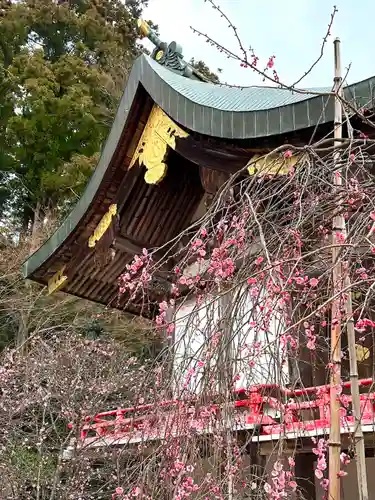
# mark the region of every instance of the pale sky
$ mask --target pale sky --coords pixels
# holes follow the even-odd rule
[[[271,55],[276,55],[275,66],[281,80],[286,83],[292,83],[304,73],[320,53],[321,43],[327,29],[334,3],[338,8],[331,35],[328,41],[323,59],[314,70],[299,86],[306,88],[328,86],[332,85],[333,71],[333,39],[340,36],[343,71],[352,63],[347,83],[359,81],[375,74],[375,57],[373,53],[373,35],[375,15],[375,0],[274,0],[219,0],[218,3],[238,29],[245,47],[253,46],[263,68]],[[149,0],[149,5],[142,16],[159,25],[160,38],[166,42],[175,41],[182,45],[184,58],[188,60],[192,57],[204,60],[213,72],[222,67],[221,80],[230,84],[245,85],[270,85],[262,82],[262,78],[251,71],[240,67],[238,62],[229,60],[191,31],[191,25],[210,36],[223,45],[238,52],[238,47],[229,26],[205,0]]]

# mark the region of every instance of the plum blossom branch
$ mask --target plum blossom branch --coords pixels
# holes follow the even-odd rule
[[[312,72],[312,71],[318,64],[324,56],[325,47],[331,34],[331,32],[335,17],[338,11],[336,5],[334,5],[330,16],[330,20],[328,26],[327,31],[323,39],[320,50],[320,54],[317,58],[298,80],[297,80],[290,86],[293,88],[301,82],[306,76]],[[345,77],[343,80],[345,81]]]
[[[249,60],[248,52],[245,48],[243,43],[239,35],[238,30],[234,24],[224,12],[221,7],[218,6],[214,0],[204,0],[211,4],[212,8],[218,12],[220,16],[225,19],[233,33],[238,45],[240,51],[240,55],[225,47],[207,34],[191,26],[192,31],[196,34],[205,38],[206,42],[213,46],[227,57],[239,61],[242,68],[250,68],[261,76],[264,81],[268,81],[281,87],[298,93],[316,95],[333,95],[333,92],[316,92],[295,88],[317,65],[323,57],[326,44],[331,33],[331,31],[338,9],[334,5],[330,18],[327,31],[323,39],[319,56],[296,82],[291,85],[287,85],[281,81],[277,72],[274,68],[275,55],[270,56],[268,62],[263,70],[259,69],[258,65],[259,59],[252,48],[249,48],[251,60]],[[269,70],[272,70],[272,76],[269,75]]]

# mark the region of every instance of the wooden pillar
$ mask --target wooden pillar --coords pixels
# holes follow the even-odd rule
[[[294,380],[291,380],[292,384],[298,387],[311,387],[313,384],[313,365],[311,357],[311,351],[306,346],[306,338],[303,327],[301,324],[298,328],[298,337],[299,347],[298,356],[294,356],[293,360],[297,366],[297,370],[298,374],[294,376]]]
[[[234,489],[233,478],[227,472],[233,464],[233,433],[231,427],[234,421],[233,414],[233,409],[231,403],[232,398],[233,372],[233,354],[232,323],[233,293],[221,291],[222,295],[219,299],[219,306],[220,328],[222,332],[221,338],[221,342],[218,359],[218,366],[220,369],[218,376],[219,393],[223,401],[221,412],[223,423],[223,430],[226,454],[223,449],[223,457],[221,467],[223,477],[227,476],[227,484],[226,491],[228,500],[234,500]]]
[[[259,498],[259,491],[262,487],[262,479],[265,473],[266,460],[266,456],[260,453],[260,447],[256,444],[250,444],[250,475],[249,479],[250,487],[250,498],[255,500],[255,499]],[[255,489],[251,489],[251,484],[256,483],[258,487]]]
[[[310,387],[318,385],[325,385],[327,382],[327,372],[326,367],[329,362],[329,354],[327,350],[329,330],[325,327],[321,327],[319,320],[309,321],[315,326],[315,332],[318,334],[316,351],[312,350],[307,347],[307,340],[303,324],[298,327],[298,336],[299,348],[297,354],[293,356],[290,362],[292,366],[291,381],[291,386],[304,387]],[[301,306],[293,321],[299,321],[310,313]]]
[[[300,453],[295,455],[295,472],[296,480],[298,487],[298,499],[309,500],[316,500],[315,482],[314,465],[314,461],[316,460],[316,456],[311,453]]]
[[[302,453],[295,453],[295,447],[285,447],[281,450],[273,443],[265,443],[260,446],[261,461],[258,463],[261,464],[261,473],[262,479],[272,484],[272,472],[275,461],[278,460],[284,464],[284,470],[289,470],[288,458],[293,457],[295,461],[295,480],[297,483],[297,492],[288,492],[288,500],[318,500],[316,497],[315,485],[314,462],[317,458],[312,452]],[[259,494],[259,492],[254,492],[254,498],[259,498],[255,493]]]
[[[171,336],[167,333],[167,329],[165,327],[164,334],[164,350],[165,356],[164,358],[167,365],[166,370],[166,378],[167,386],[166,390],[168,398],[173,399],[175,390],[174,381],[175,355],[173,347],[175,343],[175,332],[173,332]],[[170,306],[166,312],[166,320],[167,324],[172,323],[174,320],[175,308]]]

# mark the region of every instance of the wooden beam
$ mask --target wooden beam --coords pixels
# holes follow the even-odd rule
[[[115,239],[113,244],[115,248],[132,255],[141,255],[144,248],[148,247],[135,242],[129,238],[120,235],[116,235]],[[165,248],[164,250],[159,250],[152,254],[152,257],[155,262],[166,259],[169,251]],[[174,266],[174,261],[168,265],[160,263],[159,270],[167,272],[171,270]]]
[[[138,255],[142,254],[142,251],[144,247],[139,245],[135,243],[130,239],[119,235],[116,235],[114,242],[114,247],[119,249],[120,250],[133,255]]]

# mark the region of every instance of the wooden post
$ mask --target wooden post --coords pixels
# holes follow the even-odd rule
[[[168,397],[172,400],[176,395],[176,390],[174,377],[175,365],[175,351],[174,347],[175,341],[175,330],[171,336],[169,336],[165,327],[164,332],[164,339],[165,361],[167,365],[166,371],[167,391]],[[169,307],[166,312],[166,323],[169,324],[173,322],[175,318],[175,307]]]
[[[341,295],[338,295],[332,304],[331,317],[331,359],[330,396],[330,423],[329,446],[329,491],[328,498],[331,500],[340,500],[340,479],[339,475],[340,467],[341,438],[340,429],[340,412],[339,389],[341,382],[341,313],[340,309]],[[335,70],[334,85],[334,89],[336,93],[334,105],[334,139],[339,139],[333,143],[337,148],[340,144],[340,140],[342,137],[342,104],[339,97],[342,91],[341,65],[340,54],[340,40],[335,38],[334,45],[334,66]],[[333,220],[332,235],[332,242],[334,246],[332,250],[332,259],[333,269],[332,273],[333,285],[333,296],[339,294],[342,289],[342,269],[340,257],[339,239],[335,233],[341,233],[345,231],[345,221],[342,215],[336,215]],[[338,148],[334,154],[334,164],[333,183],[335,187],[339,189],[342,184],[341,170],[337,168],[340,161],[340,151]]]
[[[250,483],[256,483],[258,487],[254,490],[251,489],[250,496],[250,500],[259,500],[259,490],[263,490],[262,478],[264,478],[265,472],[266,460],[266,456],[261,454],[260,444],[254,443],[250,441],[247,447],[248,452],[250,456]]]
[[[222,416],[224,428],[226,447],[226,465],[225,470],[228,475],[227,490],[227,496],[228,500],[234,500],[234,485],[231,470],[233,458],[232,448],[233,432],[232,426],[234,422],[233,415],[233,409],[230,407],[232,398],[233,372],[232,328],[231,315],[231,311],[233,307],[233,302],[234,294],[231,292],[226,292],[219,289],[220,296],[219,301],[219,314],[221,323],[222,335],[222,344],[220,348],[221,359],[218,360],[218,368],[220,369],[219,378],[219,387],[220,395],[225,395],[222,411]]]
[[[314,464],[316,457],[313,453],[309,452],[310,453],[297,453],[295,456],[295,471],[296,481],[298,485],[298,489],[300,493],[303,500],[316,500],[315,478],[314,469]]]

